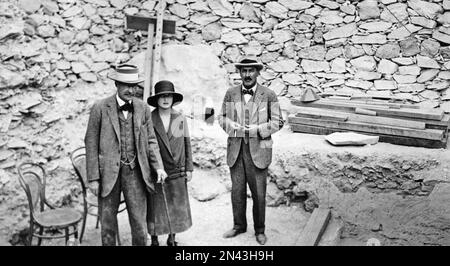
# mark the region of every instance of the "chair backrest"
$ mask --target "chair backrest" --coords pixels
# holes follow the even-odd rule
[[[45,194],[45,188],[46,182],[45,171],[42,166],[35,163],[29,162],[24,162],[18,166],[19,180],[21,186],[24,190],[26,194],[28,201],[30,210],[32,217],[35,212],[39,212],[44,210]]]
[[[86,190],[87,180],[86,159],[86,152],[85,147],[81,147],[76,149],[71,153],[70,157],[74,168],[78,178],[82,186],[83,191],[85,192]]]

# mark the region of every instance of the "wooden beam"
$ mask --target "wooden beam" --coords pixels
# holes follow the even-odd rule
[[[447,143],[446,139],[441,141],[437,140],[432,140],[416,138],[397,136],[378,134],[371,133],[365,132],[360,132],[369,135],[379,136],[379,142],[391,143],[391,144],[411,146],[419,147],[434,148],[447,148]],[[327,135],[336,132],[346,132],[349,130],[341,129],[324,127],[314,126],[299,124],[291,124],[290,127],[293,132],[320,135]],[[358,130],[354,132],[359,132]]]
[[[147,47],[145,55],[144,66],[145,79],[144,83],[143,102],[147,102],[148,97],[151,95],[152,77],[151,73],[153,68],[152,64],[153,60],[152,61],[153,51],[154,27],[153,24],[148,24],[148,32]]]
[[[295,108],[296,112],[296,116],[301,117],[306,117],[310,118],[323,119],[339,121],[345,121],[349,118],[348,117],[349,114],[341,112],[335,112],[333,111],[316,108],[301,107],[297,107]]]
[[[164,0],[160,0],[158,4],[158,10],[157,17],[156,30],[155,45],[152,66],[153,64],[152,78],[152,82],[151,86],[153,87],[155,83],[159,81],[159,73],[160,69],[161,53],[162,40],[163,26],[163,21],[164,11],[166,7],[166,1]]]
[[[376,111],[378,115],[393,115],[403,117],[407,117],[427,119],[434,120],[442,120],[444,113],[442,110],[434,110],[408,109],[388,109],[377,106],[370,105],[354,104],[334,102],[327,101],[327,100],[322,99],[317,101],[307,103],[296,100],[292,100],[291,103],[294,105],[308,107],[315,107],[328,109],[350,111],[354,112],[357,107],[362,108],[374,111]]]
[[[424,122],[426,127],[426,128],[435,129],[448,129],[448,128],[450,124],[450,115],[446,114],[443,115],[445,116],[441,119],[443,120],[434,120],[417,118],[409,117],[402,117],[401,119],[405,120],[412,121]],[[400,117],[393,115],[383,115],[383,117],[398,118]]]
[[[363,94],[356,95],[352,93],[336,93],[338,92],[329,93],[325,92],[320,94],[321,97],[334,96],[350,97],[352,99],[374,99],[391,100],[404,101],[405,99],[400,97],[392,96],[373,95],[369,95]]]
[[[376,116],[376,112],[374,111],[369,110],[361,108],[355,108],[355,113],[358,114],[373,116]]]
[[[443,140],[444,134],[444,130],[432,129],[427,129],[419,130],[417,129],[403,128],[385,125],[364,123],[351,121],[344,121],[346,122],[339,121],[323,120],[308,118],[298,117],[291,115],[288,118],[288,122],[291,124],[302,124],[306,125],[326,127],[343,129],[351,131],[356,131],[373,133],[380,134],[399,136],[428,139],[437,140]]]
[[[383,117],[354,114],[349,114],[348,119],[348,121],[352,121],[365,123],[369,123],[392,126],[395,127],[408,128],[417,129],[421,129],[419,130],[425,129],[425,123],[423,122],[407,120],[394,118]]]
[[[302,232],[296,243],[297,246],[317,246],[326,228],[331,217],[330,209],[326,208],[319,208],[314,209],[314,210]]]
[[[126,28],[129,29],[143,30],[147,31],[148,29],[148,25],[151,24],[153,25],[153,29],[155,32],[157,25],[157,18],[153,17],[135,16],[128,16],[127,14],[126,19]],[[175,34],[176,26],[176,22],[173,20],[163,20],[163,27],[162,29],[164,34]]]
[[[415,109],[399,107],[391,108],[389,106],[385,106],[376,104],[368,103],[355,103],[348,101],[347,102],[336,100],[335,101],[331,100],[323,99],[322,102],[327,103],[340,105],[366,109],[374,111],[380,111],[379,114],[384,114],[389,112],[398,116],[407,117],[415,117],[427,119],[441,120],[444,114],[443,110],[433,109]]]
[[[306,107],[294,107],[296,112],[295,116],[299,117],[303,117],[319,119],[338,121],[350,121],[376,124],[387,125],[396,127],[400,127],[418,129],[425,129],[425,122],[407,120],[403,119],[393,118],[374,116],[363,115],[343,112],[318,108]]]
[[[403,108],[420,109],[420,105],[409,104],[397,103],[389,102],[384,100],[368,99],[359,99],[357,100],[348,98],[348,97],[335,96],[331,96],[323,99],[346,102],[353,103],[364,104],[377,105],[386,107],[400,109],[398,108]]]

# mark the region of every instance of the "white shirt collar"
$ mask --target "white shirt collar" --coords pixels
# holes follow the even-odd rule
[[[125,103],[126,102],[122,100],[118,95],[117,93],[116,96],[116,97],[119,107],[123,106]],[[129,103],[131,104],[132,103],[130,99]]]
[[[255,85],[250,89],[255,93],[257,85],[257,83],[255,83]],[[246,89],[242,84],[241,89],[242,90]]]

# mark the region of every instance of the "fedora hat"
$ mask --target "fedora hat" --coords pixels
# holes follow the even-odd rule
[[[173,96],[173,105],[176,105],[183,101],[183,95],[179,93],[175,92],[174,86],[172,82],[166,80],[162,80],[158,82],[157,82],[154,87],[155,91],[155,94],[149,97],[148,96],[147,103],[152,106],[155,107],[159,106],[158,105],[158,99],[161,95],[170,94]]]
[[[254,55],[246,55],[241,58],[238,63],[235,64],[235,66],[238,70],[239,69],[243,67],[254,67],[260,70],[263,68],[263,65],[259,59]]]
[[[123,64],[118,66],[110,73],[108,75],[109,78],[116,81],[129,84],[136,84],[140,82],[144,81],[144,78],[139,75],[139,71],[137,67],[134,65],[127,64]]]

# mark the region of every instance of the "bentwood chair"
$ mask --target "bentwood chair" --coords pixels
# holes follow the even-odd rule
[[[83,235],[84,235],[87,217],[88,214],[97,217],[96,228],[98,228],[100,220],[100,207],[98,203],[98,198],[89,191],[87,187],[87,183],[86,158],[86,154],[85,147],[80,147],[71,152],[70,156],[71,160],[73,166],[77,176],[81,184],[83,197],[83,205],[84,209],[83,214],[83,220],[81,232],[80,237],[80,244],[82,241]],[[116,229],[117,239],[117,244],[121,245],[118,225]],[[119,213],[125,210],[127,206],[121,206],[118,211]],[[125,201],[121,193],[121,205],[124,205]],[[92,207],[93,208],[97,209],[97,212],[92,211]]]
[[[46,181],[46,174],[44,168],[36,163],[24,162],[18,166],[19,180],[21,186],[24,190],[26,194],[30,211],[30,217],[29,240],[28,245],[32,245],[33,236],[38,238],[38,246],[42,244],[42,239],[48,239],[65,238],[65,242],[67,246],[69,240],[69,236],[73,235],[77,240],[78,236],[78,224],[81,220],[82,216],[78,211],[70,208],[56,208],[48,203],[45,195]],[[62,232],[60,230],[65,232],[53,234],[56,232]],[[52,231],[48,234],[44,231]]]

